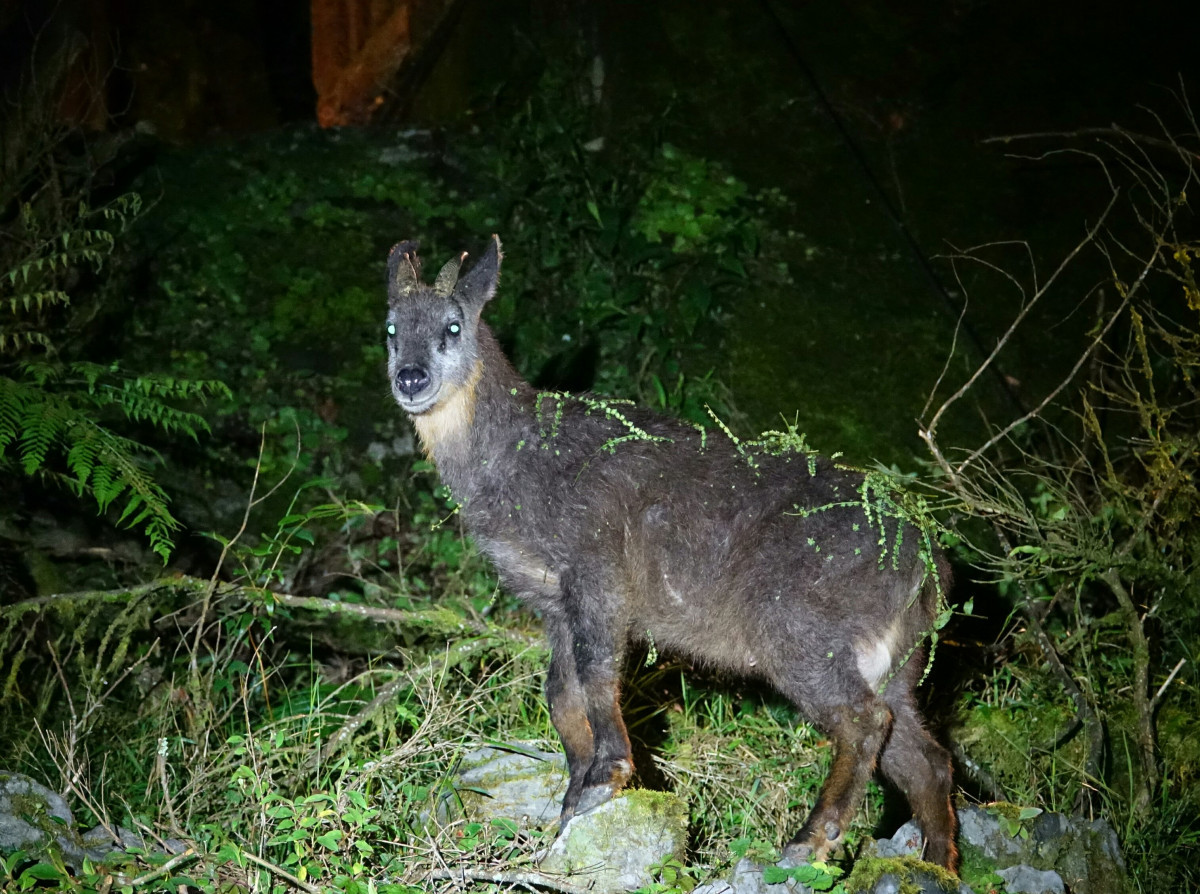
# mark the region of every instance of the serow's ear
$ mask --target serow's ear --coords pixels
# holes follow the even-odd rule
[[[459,280],[454,292],[466,303],[479,309],[495,295],[498,283],[502,258],[500,241],[497,235],[493,235],[486,250],[468,273]]]
[[[396,297],[410,293],[421,285],[421,263],[417,253],[419,242],[407,240],[393,246],[388,255],[388,270],[387,277],[389,293]]]

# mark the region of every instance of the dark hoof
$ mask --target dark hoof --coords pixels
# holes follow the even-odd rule
[[[806,843],[792,842],[785,846],[782,857],[776,864],[782,868],[793,868],[811,862],[815,851],[812,845]]]

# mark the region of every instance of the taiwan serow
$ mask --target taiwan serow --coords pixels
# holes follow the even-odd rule
[[[870,477],[808,452],[792,431],[745,443],[620,401],[536,390],[519,377],[480,314],[497,290],[502,254],[495,236],[480,259],[460,278],[464,254],[444,265],[431,287],[423,282],[415,242],[401,242],[389,253],[387,335],[390,387],[459,506],[465,527],[495,566],[505,587],[542,615],[552,654],[545,685],[551,717],[564,747],[570,773],[559,825],[615,796],[633,773],[630,743],[618,704],[622,662],[630,642],[640,639],[703,664],[768,682],[831,738],[834,750],[831,772],[807,821],[783,851],[787,860],[823,859],[840,844],[876,767],[904,793],[925,836],[925,859],[953,870],[956,862],[949,754],[925,728],[914,694],[925,667],[923,643],[934,629],[948,578],[947,565],[927,532],[906,517]]]

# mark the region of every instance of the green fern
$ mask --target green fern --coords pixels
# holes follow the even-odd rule
[[[166,402],[170,400],[228,396],[228,389],[221,382],[180,380],[153,376],[127,377],[117,369],[79,363],[54,367],[24,365],[18,378],[0,377],[0,469],[17,467],[27,476],[37,476],[60,484],[79,496],[90,495],[102,513],[115,505],[121,508],[117,523],[142,528],[153,551],[166,560],[172,547],[172,534],[180,525],[170,512],[168,496],[147,470],[159,458],[151,448],[118,434],[99,421],[106,413],[119,412],[126,420],[148,424],[168,434],[182,434],[194,439],[210,429],[202,416]]]
[[[93,208],[82,202],[63,220],[46,222],[32,204],[24,204],[10,228],[16,237],[13,242],[20,249],[16,257],[0,257],[6,270],[0,277],[0,356],[20,356],[33,347],[52,350],[53,346],[44,326],[45,311],[71,303],[65,285],[72,271],[85,266],[98,273],[115,248],[117,236],[125,230],[140,213],[141,201],[137,194],[128,193],[101,207]]]
[[[169,511],[169,498],[149,471],[160,458],[154,450],[113,430],[110,421],[147,425],[167,435],[184,435],[194,439],[210,429],[202,416],[176,405],[230,394],[219,381],[181,379],[166,375],[133,375],[122,372],[118,366],[56,360],[48,312],[71,304],[66,288],[77,268],[86,267],[98,274],[116,246],[116,238],[140,212],[140,199],[131,193],[95,210],[82,203],[74,213],[55,224],[44,224],[30,206],[22,207],[17,223],[19,254],[0,258],[0,418],[0,474],[11,469],[65,487],[78,496],[90,496],[101,513],[117,509],[116,524],[142,529],[153,551],[167,561],[179,523]]]

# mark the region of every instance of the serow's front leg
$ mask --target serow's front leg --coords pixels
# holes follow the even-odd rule
[[[823,860],[844,843],[845,832],[864,795],[892,722],[891,712],[884,702],[864,687],[854,702],[822,709],[817,714],[818,725],[828,731],[834,743],[834,757],[831,769],[814,809],[798,834],[783,850],[784,865],[796,865],[813,860]]]
[[[586,700],[588,719],[593,733],[594,755],[583,784],[578,803],[573,806],[576,813],[586,813],[616,796],[633,775],[631,746],[620,709],[620,655],[611,639],[602,644],[591,641],[577,641],[575,650],[577,671]],[[564,801],[564,815],[568,805]]]
[[[560,818],[560,830],[575,815],[585,813],[614,797],[628,781],[634,771],[628,735],[619,709],[619,674],[620,654],[615,638],[603,623],[586,623],[575,617],[572,623],[547,624],[552,646],[552,658],[546,686],[552,721],[564,744],[570,776]]]
[[[554,624],[547,618],[547,628],[552,650],[551,661],[545,685],[545,690],[552,722],[563,744],[569,773],[569,784],[564,798],[560,829],[575,812],[596,752],[593,731],[587,712],[586,696],[577,675],[570,631],[565,624]]]

